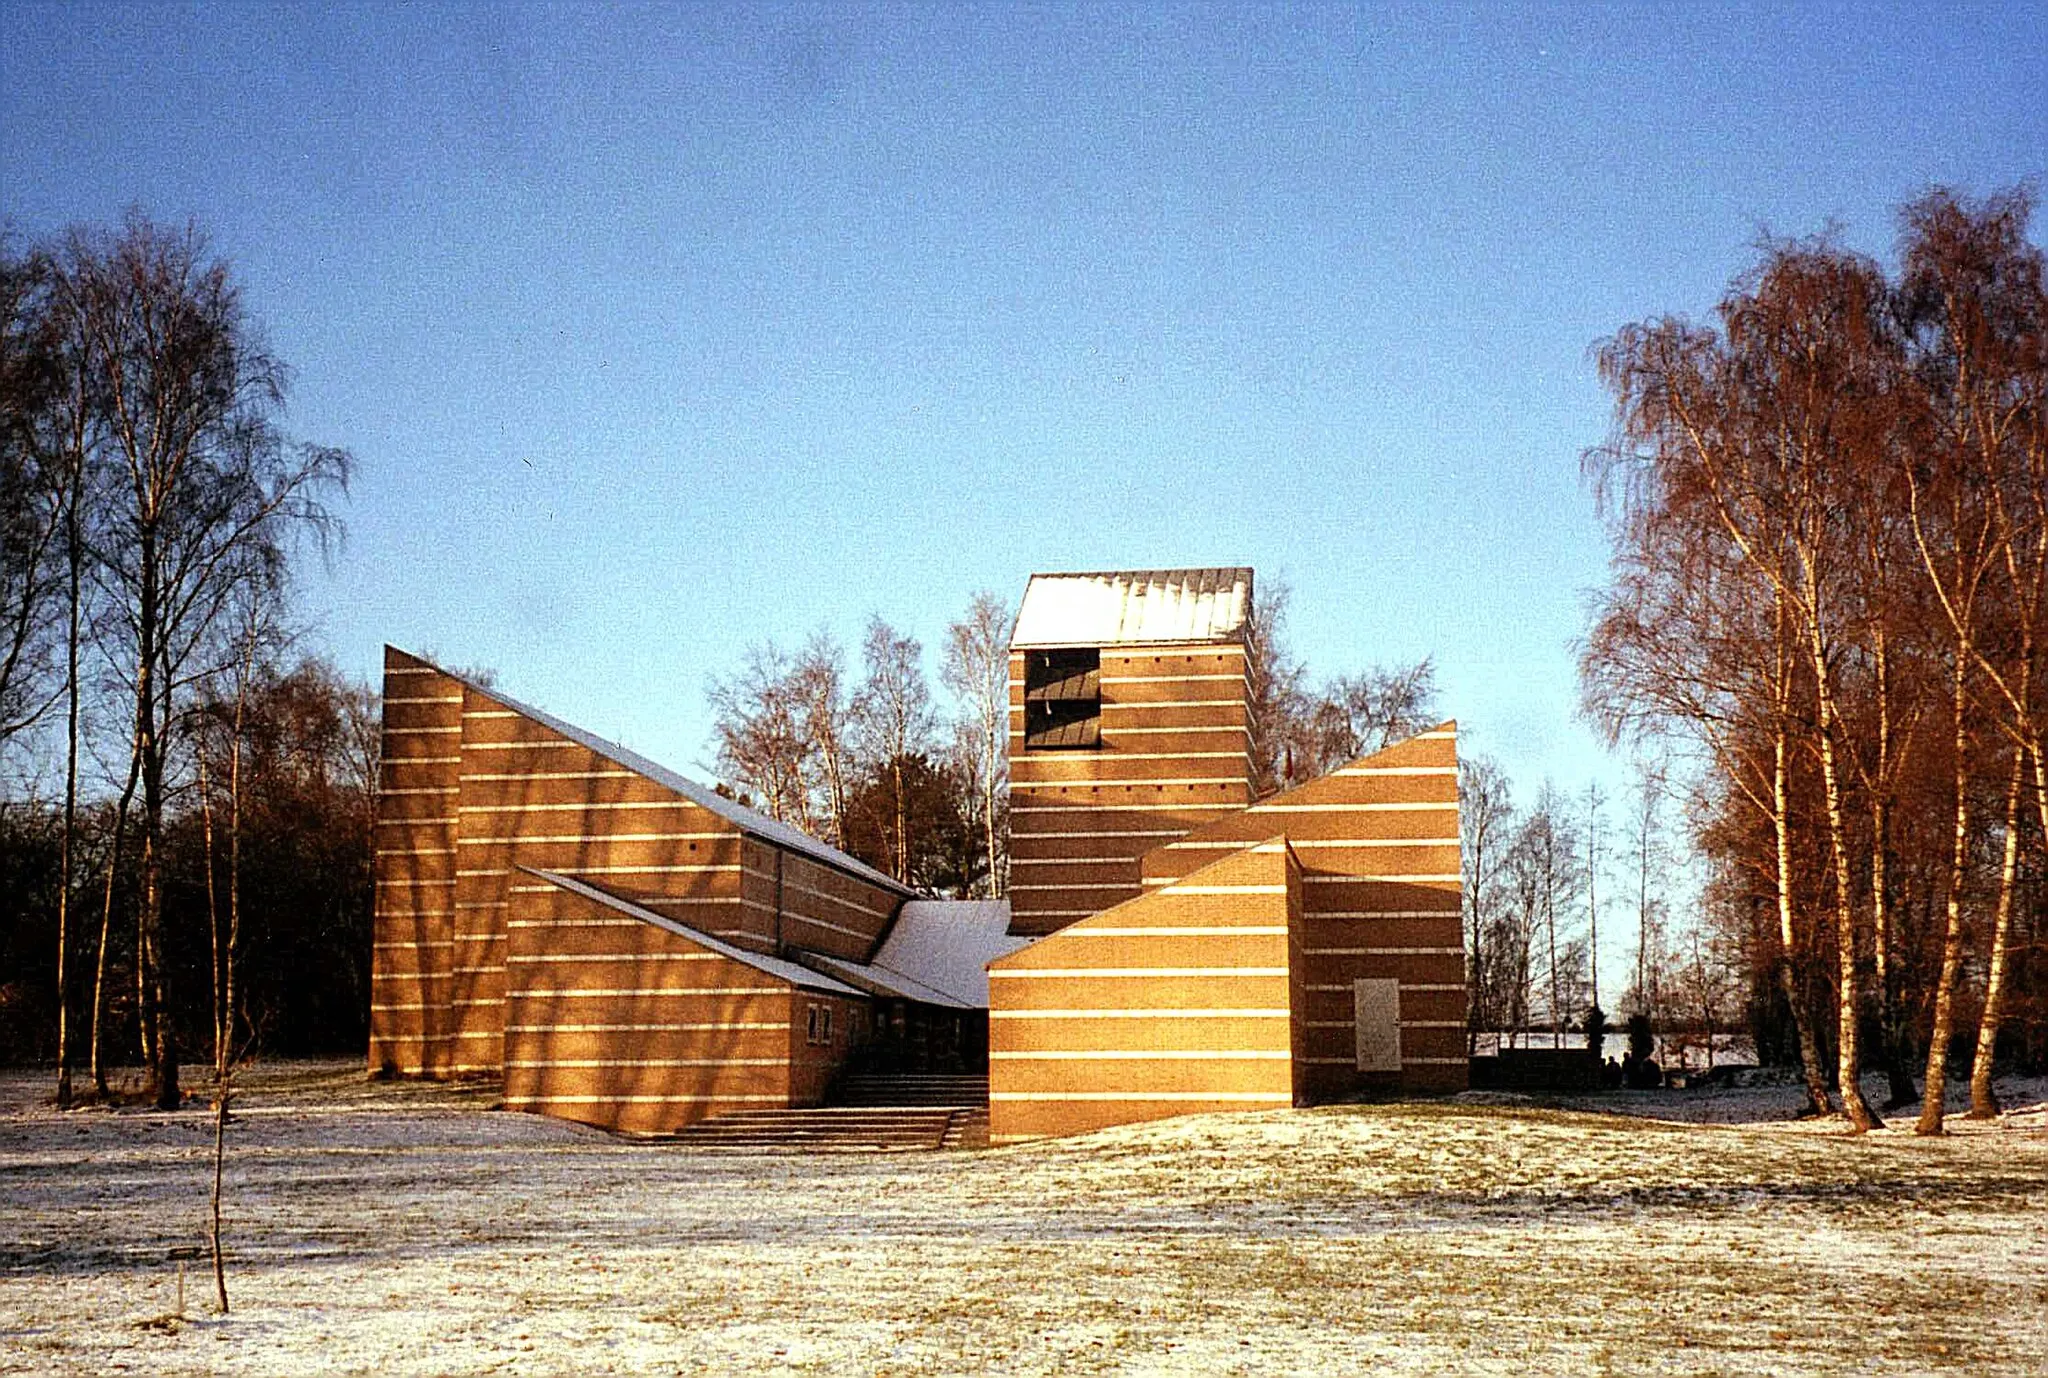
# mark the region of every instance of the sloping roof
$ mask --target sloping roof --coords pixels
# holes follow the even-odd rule
[[[1023,945],[1027,940],[1009,935],[1010,905],[1007,900],[923,900],[906,902],[871,964],[899,972],[949,994],[969,1008],[988,1008],[986,963]]]
[[[805,962],[876,992],[951,1008],[988,1009],[987,963],[1027,944],[1029,939],[1009,935],[1010,904],[1002,900],[913,900],[903,905],[883,944],[869,963],[855,963],[806,952]]]
[[[862,991],[794,962],[751,952],[726,943],[696,929],[571,876],[520,865],[519,870],[618,912],[676,934],[717,954],[792,984],[828,993],[859,997]]]
[[[760,839],[804,854],[869,881],[907,899],[916,896],[918,892],[857,859],[797,829],[728,798],[703,785],[626,748],[494,689],[437,666],[435,670],[575,741],[599,755],[648,777]]]
[[[1231,641],[1240,640],[1250,610],[1254,572],[1248,567],[1084,573],[1036,574],[1029,581],[1012,638],[1013,648]]]

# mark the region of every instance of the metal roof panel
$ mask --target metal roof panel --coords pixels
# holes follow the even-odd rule
[[[1011,642],[1013,649],[1188,642],[1240,641],[1251,604],[1254,572],[1246,566],[1195,569],[1035,574],[1028,583]]]

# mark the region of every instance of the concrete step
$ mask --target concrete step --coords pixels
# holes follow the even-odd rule
[[[902,1076],[860,1075],[839,1079],[827,1093],[828,1104],[844,1106],[986,1106],[989,1082],[985,1076],[906,1075]]]
[[[989,1147],[989,1116],[987,1108],[956,1111],[950,1119],[940,1145],[941,1149],[954,1150],[983,1149]]]
[[[742,1111],[701,1121],[678,1132],[675,1140],[696,1145],[728,1147],[781,1147],[817,1151],[934,1150],[943,1144],[956,1112],[941,1108],[819,1108],[809,1109]]]

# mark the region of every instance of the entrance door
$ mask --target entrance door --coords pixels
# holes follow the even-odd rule
[[[1364,1072],[1399,1072],[1401,1068],[1399,1021],[1399,981],[1387,977],[1354,980],[1354,1003],[1357,1070]]]

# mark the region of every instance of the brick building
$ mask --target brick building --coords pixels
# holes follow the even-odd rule
[[[813,1105],[855,1055],[988,1071],[992,1137],[1009,1141],[1197,1110],[1314,1103],[1374,1087],[1436,1091],[1465,1085],[1455,734],[1450,723],[1268,800],[1252,799],[1247,631],[1251,571],[1211,569],[1033,577],[1020,610],[1011,653],[1012,884],[1008,903],[930,900],[833,848],[583,730],[398,650],[387,648],[370,1065],[395,1074],[501,1076],[508,1105],[631,1132],[663,1132],[740,1109]]]

